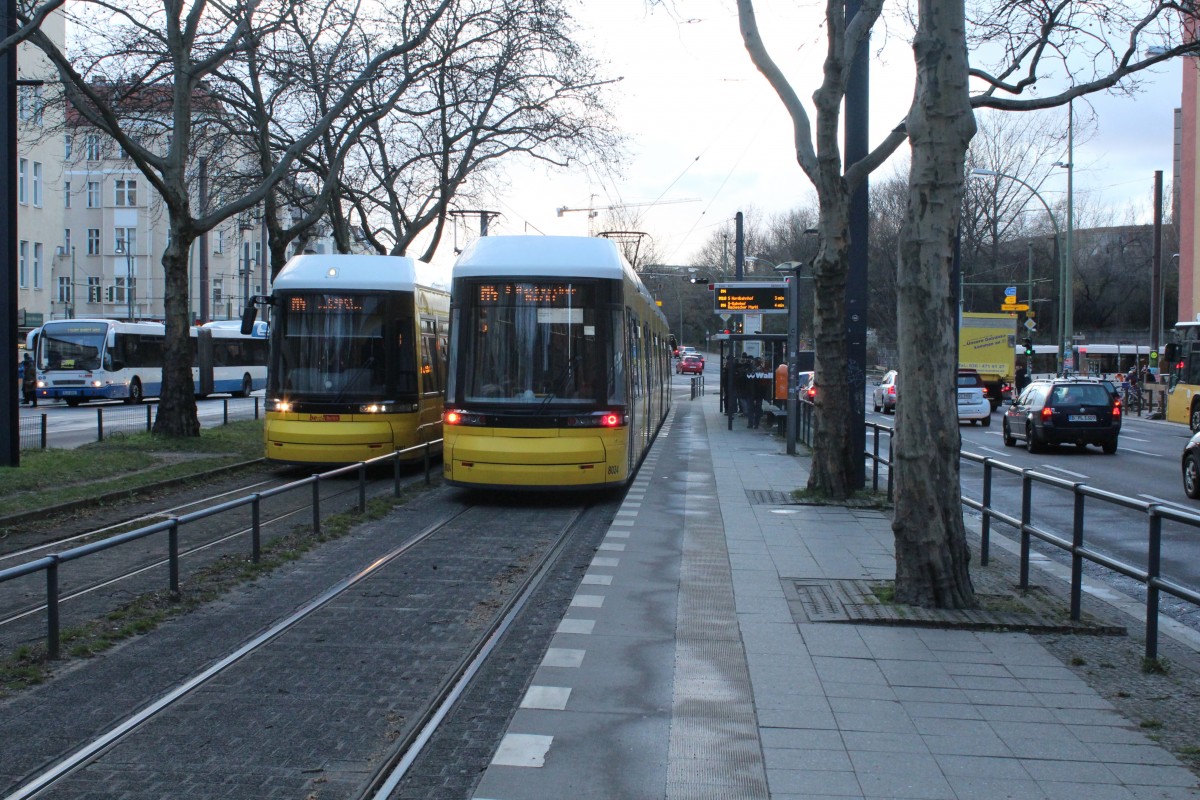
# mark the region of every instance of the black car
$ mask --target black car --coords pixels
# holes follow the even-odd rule
[[[1200,499],[1200,433],[1196,433],[1185,446],[1182,456],[1182,474],[1185,493],[1189,498]]]
[[[1106,454],[1116,453],[1121,424],[1121,403],[1102,382],[1066,378],[1034,381],[1006,409],[1003,421],[1003,437],[1005,446],[1013,446],[1021,438],[1030,452],[1039,452],[1045,445],[1072,443],[1082,448],[1089,444],[1099,445]]]

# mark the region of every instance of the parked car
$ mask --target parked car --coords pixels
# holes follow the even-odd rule
[[[1116,453],[1121,424],[1121,404],[1100,381],[1069,379],[1038,380],[1032,383],[1006,408],[1003,423],[1003,438],[1005,446],[1014,446],[1018,439],[1023,439],[1029,452],[1039,452],[1048,444],[1073,443],[1082,449],[1089,444],[1099,445],[1107,455]]]
[[[700,352],[693,346],[683,346],[678,349],[677,354],[680,359],[688,355],[701,356]]]
[[[986,388],[983,379],[976,370],[960,370],[957,375],[957,413],[959,422],[967,421],[974,425],[977,421],[984,426],[990,426],[992,410],[991,404],[986,395]]]
[[[703,374],[705,363],[704,358],[699,355],[683,355],[676,364],[676,372],[679,374],[687,373],[698,374]]]
[[[1191,499],[1200,499],[1200,433],[1195,433],[1185,446],[1182,456],[1182,472],[1185,494]]]
[[[805,371],[797,373],[797,397],[812,402],[815,398],[817,390],[815,383],[815,373],[811,371]]]
[[[873,408],[874,412],[894,413],[898,395],[898,374],[896,370],[887,371],[880,382],[874,384],[873,393]]]

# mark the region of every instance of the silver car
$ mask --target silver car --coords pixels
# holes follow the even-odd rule
[[[959,372],[957,376],[957,413],[959,422],[967,421],[974,425],[977,421],[984,426],[990,426],[991,422],[992,408],[990,402],[986,396],[984,384],[977,372]]]
[[[881,381],[874,385],[873,394],[873,408],[874,412],[894,413],[898,396],[898,374],[896,370],[891,370],[884,375]]]

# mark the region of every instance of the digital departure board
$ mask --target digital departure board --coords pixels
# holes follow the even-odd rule
[[[714,284],[715,311],[723,312],[787,313],[788,284],[781,282],[762,283],[742,282],[740,283]]]

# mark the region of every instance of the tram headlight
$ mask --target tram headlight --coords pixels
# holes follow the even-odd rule
[[[368,414],[382,414],[393,413],[394,409],[391,403],[370,403],[359,407],[358,412]]]
[[[284,413],[292,411],[292,403],[284,399],[274,399],[269,402],[270,410],[277,412],[282,412]]]

